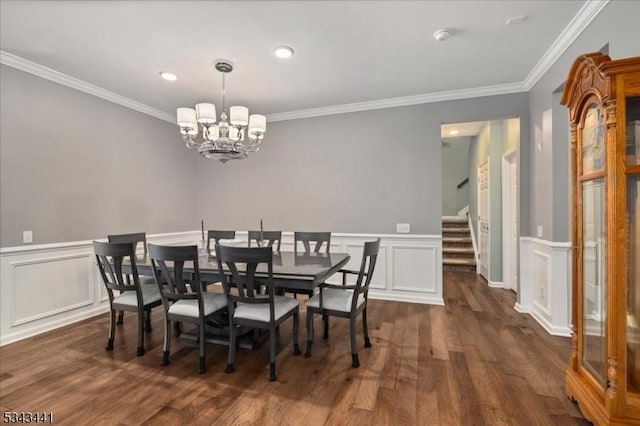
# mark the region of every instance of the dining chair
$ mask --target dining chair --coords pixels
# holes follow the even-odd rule
[[[224,294],[218,293],[208,293],[203,291],[199,268],[197,246],[162,246],[149,244],[149,250],[153,272],[157,286],[160,291],[164,312],[164,344],[162,360],[162,365],[169,365],[171,338],[171,323],[185,322],[195,324],[198,328],[199,359],[198,372],[202,374],[206,372],[205,348],[205,325],[207,321],[222,313],[227,308],[227,300]],[[193,266],[193,279],[187,287],[183,272],[187,262],[191,262]],[[171,270],[167,267],[167,262],[171,262],[173,266]]]
[[[108,294],[110,306],[110,322],[109,335],[106,350],[112,350],[114,345],[115,325],[116,321],[115,317],[116,311],[129,311],[136,312],[138,316],[138,339],[137,356],[141,356],[145,353],[144,344],[144,324],[147,323],[147,331],[150,331],[150,314],[152,308],[161,304],[161,296],[157,287],[148,285],[141,285],[136,266],[135,245],[131,243],[107,243],[94,241],[93,245],[97,263],[100,273]],[[126,278],[122,267],[125,260],[130,261],[131,278]],[[117,290],[120,294],[113,294]]]
[[[331,232],[304,232],[296,231],[294,234],[294,252],[298,253],[298,243],[301,242],[304,248],[304,253],[308,254],[312,252],[317,253],[321,251],[323,244],[325,245],[324,253],[329,253],[330,249]],[[313,250],[311,250],[311,243],[315,243]]]
[[[146,232],[138,232],[140,233],[117,234],[108,235],[107,238],[110,243],[134,243],[134,253],[137,253],[138,243],[142,243],[144,256],[146,257],[147,253]],[[139,276],[140,283],[144,285],[151,285],[155,286],[155,279],[151,276]],[[118,312],[117,324],[123,324],[123,311]],[[130,283],[130,277],[128,274],[126,277],[128,283]],[[149,321],[147,325],[149,332],[151,326]]]
[[[281,245],[282,231],[253,231],[249,230],[248,233],[248,247],[252,247],[252,243],[254,240],[258,247],[273,247],[276,243],[276,251],[280,253]]]
[[[297,300],[288,297],[274,295],[273,276],[273,252],[271,247],[255,248],[233,247],[216,244],[216,252],[219,272],[223,270],[223,265],[227,267],[229,274],[222,274],[222,282],[229,309],[230,334],[228,359],[226,372],[231,373],[235,371],[235,359],[237,327],[240,325],[269,330],[270,364],[269,381],[276,381],[276,328],[288,318],[293,317],[293,355],[301,355],[298,340],[299,318],[299,305]],[[266,264],[267,274],[266,279],[261,279],[261,283],[257,283],[255,279],[257,267],[262,264]],[[263,283],[267,284],[266,294],[258,294],[257,287]],[[243,269],[239,268],[239,264],[245,265]],[[235,292],[230,291],[234,286]],[[239,270],[243,272],[241,277]]]
[[[367,325],[367,304],[368,290],[375,267],[380,244],[380,237],[374,241],[365,242],[361,264],[359,271],[345,269],[339,270],[343,275],[342,285],[337,285],[324,283],[320,287],[319,293],[310,298],[307,303],[307,315],[306,320],[308,341],[304,357],[310,357],[313,339],[313,314],[318,313],[324,315],[346,318],[350,319],[350,338],[352,358],[352,367],[360,367],[356,343],[356,324],[358,312],[362,312],[362,319],[365,347],[371,347]],[[348,285],[346,278],[349,274],[358,276],[354,285]]]
[[[211,240],[214,240],[214,245],[219,243],[221,239],[230,240],[235,239],[235,230],[207,230],[207,252],[211,254]]]

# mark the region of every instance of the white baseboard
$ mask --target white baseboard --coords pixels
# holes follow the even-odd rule
[[[81,312],[56,320],[50,320],[44,323],[15,332],[10,332],[1,336],[0,337],[0,346],[1,346],[43,333],[87,319],[92,317],[106,313],[110,310],[107,302],[105,304],[86,310],[82,310]]]
[[[529,308],[523,306],[519,303],[516,302],[514,306],[514,310],[515,310],[519,313],[528,313],[530,312]]]
[[[108,310],[108,303],[103,283],[97,269],[91,241],[0,248],[0,346],[98,315]],[[352,257],[345,267],[359,270],[364,242],[380,237],[381,245],[369,294],[372,299],[377,299],[439,305],[444,305],[442,286],[442,235],[333,233],[331,245],[331,251],[349,253]],[[147,242],[154,244],[197,244],[201,237],[199,230],[166,234],[147,235]],[[282,232],[282,251],[293,250],[293,232]],[[246,242],[247,232],[236,232],[236,239]],[[337,274],[330,281],[339,280]],[[56,297],[43,296],[54,293]]]
[[[556,326],[551,323],[546,317],[542,315],[535,309],[529,312],[529,313],[549,334],[557,336],[567,337],[571,337],[571,331],[569,327]]]
[[[518,312],[528,312],[548,332],[553,335],[564,336],[570,336],[571,324],[570,320],[571,280],[571,244],[566,242],[551,242],[536,238],[528,237],[520,237],[520,287],[518,295],[518,302],[515,308]]]
[[[504,288],[503,283],[501,280],[500,282],[488,280],[488,286],[494,288]]]
[[[370,290],[368,296],[369,299],[402,302],[425,304],[434,305],[444,305],[444,299],[441,297],[418,295],[413,294],[411,295],[403,294],[395,292],[383,292],[374,290]]]

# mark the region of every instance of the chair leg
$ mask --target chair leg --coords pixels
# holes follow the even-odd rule
[[[270,334],[269,338],[270,348],[270,370],[269,381],[276,381],[276,361],[275,363],[276,355],[276,345],[275,326],[272,324],[270,327]]]
[[[145,351],[144,346],[144,331],[145,315],[143,310],[142,312],[138,312],[138,339],[137,356],[141,356],[144,355]]]
[[[324,328],[323,339],[326,340],[329,338],[329,316],[325,314],[323,316]]]
[[[229,337],[229,343],[228,360],[225,372],[229,374],[235,372],[235,364],[234,366],[235,361],[236,341],[236,336],[237,332],[235,324],[230,320]]]
[[[125,311],[119,311],[118,314],[117,324],[119,325],[123,324],[124,312]]]
[[[366,306],[363,310],[363,315],[362,319],[363,325],[363,330],[365,342],[365,347],[370,349],[371,345],[371,344],[368,333],[367,318],[367,311]]]
[[[350,318],[350,339],[351,343],[352,361],[352,367],[357,368],[360,366],[359,360],[357,352],[356,341],[356,319],[355,315]]]
[[[174,321],[173,324],[175,337],[179,337],[181,334],[181,323],[177,321]]]
[[[164,327],[165,331],[164,336],[164,340],[163,353],[161,365],[165,366],[169,364],[169,358],[171,338],[171,321],[165,318],[165,322]]]
[[[313,338],[314,331],[313,330],[313,313],[308,306],[306,314],[307,336],[307,344],[305,352],[303,357],[310,357],[311,353]]]
[[[149,309],[148,308],[145,312],[145,330],[146,332],[150,332],[152,331],[151,322],[151,310]]]
[[[116,313],[114,309],[110,310],[110,323],[108,339],[107,346],[106,344],[105,350],[109,351],[113,350],[114,345],[115,323],[116,319],[115,318]]]
[[[199,324],[199,364],[198,371],[200,375],[206,372],[205,348],[205,326],[204,321]]]
[[[300,350],[298,337],[299,331],[299,314],[297,311],[293,316],[293,337],[294,349],[293,354],[295,355],[299,355],[301,354],[301,350]]]

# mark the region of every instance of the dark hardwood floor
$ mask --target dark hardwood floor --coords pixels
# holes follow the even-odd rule
[[[136,316],[125,314],[125,324],[117,329],[114,351],[105,352],[108,324],[107,314],[0,348],[0,407],[5,411],[53,412],[55,423],[74,425],[87,424],[230,425],[245,424],[480,425],[587,425],[576,405],[567,400],[564,391],[564,375],[570,347],[569,339],[549,336],[531,317],[514,312],[515,294],[509,291],[490,288],[473,273],[445,272],[445,307],[371,300],[368,312],[372,348],[364,349],[361,333],[358,338],[361,368],[352,370],[347,320],[332,319],[329,342],[321,340],[322,320],[316,315],[316,337],[312,358],[292,356],[291,323],[284,323],[279,335],[278,382],[268,382],[268,344],[255,351],[238,349],[235,374],[225,374],[227,347],[207,345],[207,374],[197,375],[197,350],[194,342],[181,339],[173,340],[171,365],[160,367],[163,327],[159,309],[152,317],[153,330],[146,338],[147,355],[136,357]],[[301,326],[301,342],[306,334]]]

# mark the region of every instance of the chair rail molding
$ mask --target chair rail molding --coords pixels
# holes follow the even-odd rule
[[[571,243],[565,242],[553,242],[531,237],[520,237],[520,283],[519,302],[513,307],[517,312],[528,313],[548,332],[553,335],[564,336],[570,336],[571,324],[570,314],[571,282]]]
[[[0,249],[0,346],[10,343],[108,312],[109,304],[96,264],[91,240],[40,245],[27,245]],[[348,253],[352,256],[346,268],[359,269],[364,242],[380,237],[381,245],[369,293],[369,298],[396,301],[443,305],[442,274],[442,235],[333,233],[331,241],[331,251]],[[201,238],[200,230],[183,232],[148,235],[147,242],[153,244],[198,244]],[[293,251],[293,232],[283,232],[281,250]],[[236,234],[236,243],[246,245],[248,232],[239,230]],[[337,273],[330,281],[338,283],[340,279]]]

